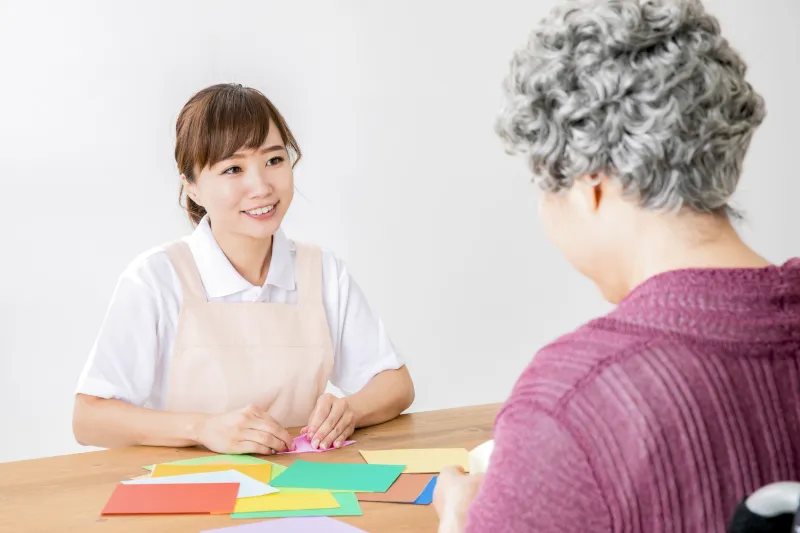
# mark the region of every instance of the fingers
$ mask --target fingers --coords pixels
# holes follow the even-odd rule
[[[448,466],[441,469],[438,478],[436,489],[442,491],[440,492],[448,493],[469,477],[461,466]]]
[[[275,454],[275,450],[258,443],[250,441],[240,441],[232,452],[236,454],[248,454],[271,455]]]
[[[292,439],[287,430],[272,420],[258,419],[252,421],[248,429],[255,430],[270,434],[274,438],[277,443],[274,447],[277,451],[284,451],[291,450],[294,445]]]
[[[261,430],[253,429],[247,429],[240,432],[239,440],[242,446],[249,447],[254,447],[265,451],[259,451],[258,453],[269,455],[279,451],[284,451],[284,443],[272,434]]]
[[[275,440],[275,445],[268,445],[277,451],[285,451],[293,449],[294,445],[292,439],[289,435],[288,431],[284,428],[268,415],[251,407],[249,407],[242,411],[242,417],[240,421],[240,429],[244,435],[248,430],[260,432],[271,435]],[[257,442],[263,442],[258,439]]]
[[[242,454],[253,453],[263,455],[272,455],[276,452],[274,449],[264,443],[260,432],[255,432],[255,434],[248,433],[239,436],[240,440],[234,443],[231,453]]]
[[[460,466],[453,465],[451,466],[447,466],[442,468],[440,472],[440,477],[448,478],[449,477],[457,477],[465,474],[464,469]]]
[[[353,414],[347,409],[342,415],[339,421],[327,437],[323,439],[321,445],[323,449],[333,446],[336,448],[340,448],[346,437],[352,434],[352,428]]]
[[[307,433],[309,439],[315,439],[317,433],[320,427],[327,418],[330,413],[335,397],[329,394],[326,394],[320,397],[314,410],[309,420]]]
[[[332,432],[343,416],[347,407],[346,401],[338,399],[332,406],[330,412],[324,422],[320,425],[319,429],[314,435],[312,443],[312,448],[317,448],[324,444],[323,449],[327,448],[332,443],[334,438],[339,434],[332,434]]]
[[[279,424],[273,421],[271,425],[273,428],[273,433],[285,446],[285,450],[293,450],[295,447],[292,437],[289,435],[288,431]]]

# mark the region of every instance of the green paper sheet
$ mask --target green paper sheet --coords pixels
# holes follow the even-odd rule
[[[174,461],[164,464],[179,465],[200,465],[212,463],[221,463],[226,462],[234,464],[261,464],[269,461],[248,455],[223,455],[222,454]],[[155,465],[149,465],[141,467],[146,470],[152,471]],[[276,476],[275,467],[280,465],[273,465],[272,474],[273,479]]]
[[[284,488],[280,489],[280,493],[290,493],[313,492],[330,492],[334,493],[341,492],[351,492],[353,491],[335,490],[322,489],[310,488]],[[279,475],[289,468],[287,467],[273,462],[272,466],[271,477],[271,481],[275,479]]]
[[[406,465],[385,465],[311,462],[297,460],[284,472],[272,480],[271,485],[277,488],[310,488],[359,492],[386,492],[404,470]]]
[[[363,512],[354,493],[350,492],[342,492],[340,493],[333,493],[333,496],[341,506],[338,508],[310,510],[257,512],[247,513],[234,513],[229,516],[234,519],[251,519],[272,518],[295,517],[336,516],[362,516]]]
[[[313,492],[353,492],[351,491],[327,490],[328,489],[299,488],[284,488],[279,491],[282,493],[290,493]],[[273,463],[272,467],[271,476],[271,480],[273,480],[279,475],[285,471],[288,467],[275,463]]]

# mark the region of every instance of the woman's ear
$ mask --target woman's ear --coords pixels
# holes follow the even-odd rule
[[[194,202],[199,205],[200,205],[198,201],[197,195],[196,186],[188,181],[185,175],[181,174],[180,179],[187,196]]]
[[[576,179],[571,188],[571,195],[572,199],[579,211],[587,215],[595,214],[599,210],[604,198],[610,180],[604,174],[596,174],[594,175],[584,175]]]

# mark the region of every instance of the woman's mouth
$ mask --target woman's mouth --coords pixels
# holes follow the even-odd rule
[[[265,220],[270,218],[274,215],[277,202],[271,205],[261,206],[250,210],[242,211],[246,215],[257,220]]]

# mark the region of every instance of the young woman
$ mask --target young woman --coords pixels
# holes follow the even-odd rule
[[[220,453],[273,453],[293,447],[286,428],[303,426],[314,447],[338,447],[356,428],[394,419],[413,402],[414,388],[408,372],[386,333],[381,319],[373,312],[343,263],[329,252],[289,240],[279,227],[293,199],[293,168],[302,153],[283,117],[262,93],[240,85],[226,84],[209,87],[192,96],[177,118],[175,156],[181,176],[181,196],[186,195],[186,211],[197,229],[189,236],[140,255],[121,275],[104,321],[78,385],[73,420],[74,433],[79,443],[104,447],[135,445],[174,446],[202,446]],[[323,393],[329,380],[347,395],[342,398]]]

